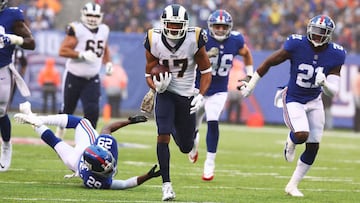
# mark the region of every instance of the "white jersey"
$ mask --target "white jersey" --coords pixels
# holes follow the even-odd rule
[[[93,62],[89,62],[82,59],[77,59],[69,58],[66,63],[67,72],[68,71],[74,75],[79,77],[90,78],[95,76],[99,73],[102,66],[102,62],[106,45],[108,40],[109,32],[110,31],[108,26],[104,24],[100,24],[98,28],[97,32],[92,32],[85,26],[79,22],[71,22],[68,29],[72,29],[74,34],[78,41],[78,43],[75,48],[75,51],[82,52],[88,50],[92,50],[97,54],[97,59]]]
[[[188,28],[186,36],[182,39],[173,47],[167,42],[166,37],[162,35],[161,29],[150,29],[147,34],[146,40],[144,45],[147,50],[155,57],[159,59],[159,63],[169,67],[170,71],[172,75],[172,79],[167,89],[169,91],[175,93],[179,95],[188,97],[194,95],[199,92],[195,87],[195,83],[196,71],[197,65],[195,61],[194,56],[199,49],[206,44],[206,35],[200,28],[196,27]]]

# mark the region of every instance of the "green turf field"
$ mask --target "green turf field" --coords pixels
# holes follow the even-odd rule
[[[204,159],[206,154],[205,135],[205,123],[201,129],[201,139],[199,151],[199,161],[195,164],[189,163],[186,155],[181,153],[172,141],[171,144],[171,175],[174,189],[177,195],[176,202],[216,202],[233,203],[238,202],[253,203],[307,202],[311,203],[328,202],[360,202],[360,134],[356,134],[349,131],[326,131],[317,159],[313,167],[298,187],[306,196],[302,198],[291,197],[285,194],[284,189],[294,169],[296,162],[290,163],[285,162],[283,158],[283,146],[288,130],[284,127],[249,128],[242,126],[220,124],[221,135],[216,163],[216,171],[214,180],[210,182],[205,182],[201,180]],[[94,202],[98,203],[109,202],[160,202],[162,195],[160,178],[153,179],[136,188],[120,191],[83,189],[80,178],[64,179],[63,176],[70,173],[50,147],[40,144],[14,144],[12,165],[9,171],[0,174],[0,202]],[[118,170],[117,179],[124,179],[147,172],[157,162],[156,153],[156,130],[154,121],[150,120],[146,123],[132,125],[119,130],[114,135],[122,146],[119,150]],[[13,137],[39,138],[29,125],[20,125],[13,122]],[[73,139],[72,130],[68,130],[66,137],[67,141]],[[300,145],[297,149],[297,158],[304,148]]]

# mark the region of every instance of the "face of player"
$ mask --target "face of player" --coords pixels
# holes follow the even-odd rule
[[[177,35],[183,27],[183,23],[167,23],[167,25],[166,25],[168,29],[169,29],[171,34],[173,35]]]
[[[218,36],[225,36],[229,28],[229,25],[221,24],[215,24],[211,27],[213,28],[213,32]]]

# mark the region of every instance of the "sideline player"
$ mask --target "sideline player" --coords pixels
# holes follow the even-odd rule
[[[307,28],[307,35],[305,36],[294,34],[288,37],[284,44],[283,48],[276,51],[266,59],[259,67],[249,82],[244,84],[241,88],[241,92],[244,97],[248,96],[252,92],[260,78],[264,76],[272,66],[275,66],[287,60],[290,60],[290,77],[287,86],[282,92],[284,121],[290,130],[285,146],[284,153],[286,161],[291,162],[295,159],[295,149],[296,145],[305,143],[305,149],[297,161],[297,165],[293,174],[284,191],[292,196],[302,197],[303,193],[298,190],[298,185],[312,166],[315,160],[323,133],[325,120],[323,104],[321,98],[322,93],[332,97],[339,92],[340,78],[340,70],[345,61],[346,53],[343,47],[335,43],[331,42],[331,37],[336,25],[329,16],[323,15],[319,15],[310,19]]]
[[[197,27],[188,27],[189,21],[189,17],[186,10],[183,6],[176,4],[165,6],[165,8],[161,16],[162,29],[155,28],[148,30],[144,44],[146,51],[146,69],[145,74],[147,83],[150,88],[156,91],[155,108],[155,116],[158,134],[157,139],[157,155],[163,183],[162,190],[163,193],[162,200],[167,201],[175,198],[175,193],[173,190],[170,177],[170,157],[169,144],[171,135],[182,153],[188,153],[197,154],[197,146],[194,142],[195,134],[195,113],[202,104],[203,96],[206,92],[211,82],[211,66],[205,48],[205,44],[207,40],[206,35],[203,30]],[[170,71],[160,75],[160,80],[151,77],[151,68],[157,64],[161,64],[169,67]],[[197,67],[201,74],[200,89],[195,89],[195,78]]]
[[[200,140],[199,128],[202,122],[204,115],[206,115],[207,127],[206,143],[207,145],[207,152],[202,179],[206,181],[212,180],[214,176],[216,154],[219,138],[219,118],[227,100],[229,75],[233,60],[236,55],[242,56],[244,61],[247,76],[246,80],[249,81],[253,73],[253,59],[250,51],[245,43],[244,38],[240,32],[232,31],[233,23],[232,16],[226,11],[221,9],[213,12],[208,19],[208,28],[207,32],[208,40],[206,44],[206,49],[212,65],[212,79],[211,84],[204,98],[204,105],[197,111],[196,116],[197,121],[196,126],[197,140]],[[189,160],[194,163],[198,160],[196,156],[193,158],[189,156]],[[199,73],[196,82],[197,86],[199,85],[200,79]]]
[[[119,129],[128,125],[147,121],[146,117],[142,116],[134,116],[125,121],[120,121],[114,122],[104,127],[99,135],[87,119],[65,114],[61,114],[44,116],[37,116],[31,113],[30,104],[27,113],[17,113],[14,117],[17,122],[31,124],[44,142],[54,150],[63,162],[74,174],[64,176],[69,177],[79,176],[83,181],[84,186],[88,188],[121,190],[135,187],[152,178],[160,176],[160,171],[155,171],[156,165],[149,170],[146,174],[129,178],[125,180],[119,180],[113,179],[117,171],[118,147],[116,139],[110,134]],[[75,131],[74,141],[75,139],[75,146],[73,147],[54,135],[54,133],[45,125],[51,125],[60,126],[66,128],[73,128]]]
[[[0,127],[2,140],[1,149],[0,168],[0,172],[8,170],[11,164],[12,153],[11,134],[11,123],[7,113],[8,108],[10,104],[14,86],[13,85],[13,80],[15,80],[18,89],[22,96],[26,97],[30,96],[30,92],[21,76],[17,71],[14,65],[13,56],[15,47],[19,46],[24,49],[33,50],[35,49],[35,42],[31,32],[25,23],[24,18],[23,11],[17,7],[7,7],[8,0],[2,0],[0,3],[0,78]]]
[[[103,62],[105,63],[106,73],[110,75],[112,72],[112,64],[110,60],[110,56],[108,44],[109,28],[108,26],[102,23],[103,12],[102,14],[100,4],[91,3],[86,3],[81,12],[81,22],[73,22],[68,25],[66,32],[67,34],[62,43],[59,52],[60,56],[68,58],[66,62],[66,69],[63,76],[63,105],[60,112],[67,114],[74,114],[79,98],[83,107],[84,115],[91,123],[94,128],[96,129],[99,116],[100,81],[99,74]],[[59,137],[63,137],[64,133],[64,129],[58,128],[55,134]]]

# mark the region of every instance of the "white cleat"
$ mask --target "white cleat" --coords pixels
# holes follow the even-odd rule
[[[192,149],[188,154],[188,158],[191,163],[196,163],[196,162],[198,159],[198,149],[200,137],[200,135],[197,131],[196,136],[194,140],[194,145]]]
[[[55,134],[56,137],[63,139],[65,135],[66,129],[67,128],[61,127],[58,126],[56,129]]]
[[[43,125],[43,121],[39,119],[36,115],[32,114],[28,114],[18,113],[14,115],[14,117],[15,121],[21,124],[30,124],[34,126],[34,127],[38,127],[42,125]]]
[[[170,201],[174,199],[175,199],[176,196],[174,191],[173,190],[171,183],[172,182],[165,182],[164,184],[163,182],[162,190],[163,194],[162,199],[162,201]]]
[[[206,160],[204,164],[204,169],[202,179],[205,181],[211,181],[214,177],[215,163],[214,161]]]
[[[1,146],[1,150],[0,167],[0,172],[4,172],[8,170],[11,164],[12,152],[12,144],[10,142],[6,143],[3,142]]]
[[[289,135],[285,144],[284,153],[285,160],[289,162],[293,162],[293,161],[295,157],[295,150],[296,144],[294,144]]]
[[[27,101],[19,104],[19,109],[21,113],[29,115],[33,114],[32,110],[31,109],[31,103]]]
[[[296,186],[291,185],[287,185],[285,189],[285,192],[289,195],[295,197],[302,197],[304,196],[302,192],[300,192]]]

